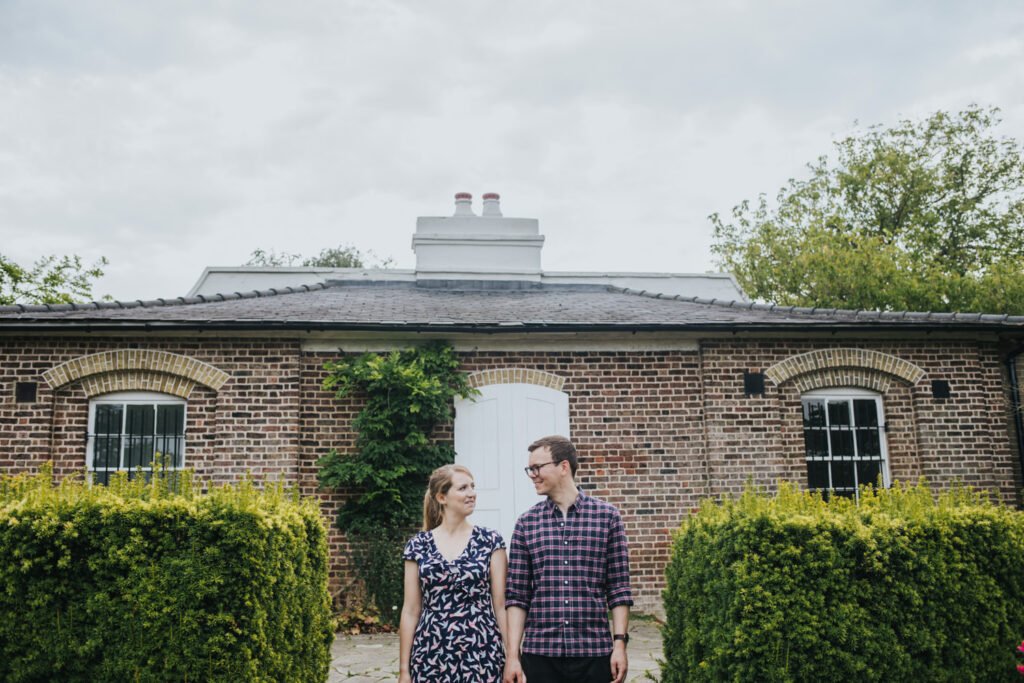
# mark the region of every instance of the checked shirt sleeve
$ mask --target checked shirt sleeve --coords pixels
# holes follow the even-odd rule
[[[525,542],[525,536],[521,519],[515,526],[509,546],[509,564],[506,585],[506,607],[517,607],[528,611],[533,595],[533,588],[531,580],[531,563],[529,550]]]
[[[622,605],[633,605],[629,574],[629,559],[628,546],[623,524],[617,509],[611,519],[609,530],[609,541],[607,555],[607,601],[609,609]]]

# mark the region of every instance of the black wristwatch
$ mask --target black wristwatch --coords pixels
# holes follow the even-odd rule
[[[628,645],[629,640],[629,636],[628,632],[623,634],[613,634],[613,641],[621,641],[625,644]]]

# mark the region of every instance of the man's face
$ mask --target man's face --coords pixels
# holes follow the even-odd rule
[[[553,459],[549,448],[545,446],[536,449],[529,454],[528,466],[538,467],[536,476],[530,476],[538,495],[547,495],[556,488],[561,479],[563,468],[566,466],[562,463],[553,464]]]

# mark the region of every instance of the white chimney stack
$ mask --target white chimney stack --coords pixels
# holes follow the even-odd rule
[[[540,233],[537,219],[503,217],[500,206],[500,196],[496,193],[484,193],[482,215],[473,214],[472,195],[466,191],[455,194],[455,214],[447,217],[419,217],[413,240],[413,248],[416,254],[416,279],[471,279],[540,281],[541,272],[541,254],[544,238]]]
[[[497,193],[485,193],[483,196],[483,203],[482,216],[487,217],[501,217],[502,215],[500,208],[500,195]]]
[[[467,192],[460,192],[455,194],[455,204],[456,206],[454,216],[475,216],[472,209],[472,194]]]

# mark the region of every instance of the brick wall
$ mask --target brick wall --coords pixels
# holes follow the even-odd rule
[[[1006,502],[1017,504],[1020,478],[1006,424],[1006,407],[1003,398],[1003,380],[995,345],[974,342],[948,342],[923,348],[917,343],[890,343],[859,346],[909,362],[925,372],[912,384],[889,377],[885,379],[884,404],[892,479],[912,482],[923,475],[940,488],[957,479],[971,485],[997,491]],[[742,376],[743,369],[764,369],[825,345],[808,342],[706,342],[703,346],[708,407],[709,461],[713,493],[737,493],[751,474],[756,484],[769,486],[779,478],[804,479],[799,377],[779,385],[769,382],[763,397],[743,397]],[[948,380],[952,392],[949,399],[933,398],[931,388],[932,379]],[[867,375],[880,373],[867,369]]]
[[[247,472],[293,481],[297,473],[299,421],[299,346],[293,341],[254,341],[250,340],[158,341],[142,338],[84,340],[72,338],[56,340],[4,338],[0,342],[0,465],[8,472],[35,468],[42,460],[53,459],[59,475],[82,471],[85,466],[85,439],[88,426],[88,384],[103,374],[87,374],[53,388],[46,382],[45,372],[72,361],[109,351],[131,349],[166,352],[211,366],[228,375],[218,390],[196,383],[188,394],[186,459],[201,480],[216,483],[230,481]],[[13,400],[16,382],[38,382],[37,402],[21,405]],[[173,378],[180,369],[168,366],[154,371],[136,367],[136,375],[144,380],[158,374]],[[115,389],[146,389],[149,385],[120,384]],[[132,373],[111,369],[127,378]],[[70,379],[64,375],[54,383]]]
[[[1021,477],[1008,432],[1000,362],[994,345],[967,341],[849,343],[851,342],[704,340],[696,351],[622,351],[462,352],[464,370],[479,373],[473,381],[485,383],[510,379],[560,387],[568,395],[572,434],[581,452],[580,486],[621,508],[631,548],[631,565],[638,611],[658,611],[671,532],[705,495],[737,494],[749,480],[771,489],[780,478],[806,482],[799,392],[809,387],[850,380],[882,389],[892,478],[913,481],[923,474],[940,487],[955,479],[998,491],[1006,501],[1017,503]],[[355,446],[350,423],[360,408],[358,396],[339,401],[322,388],[324,362],[337,354],[302,352],[297,341],[248,339],[158,340],[136,338],[0,338],[0,469],[11,472],[30,470],[51,457],[61,475],[83,470],[90,385],[81,378],[51,390],[42,374],[75,358],[132,347],[184,356],[227,374],[219,389],[197,381],[187,399],[187,462],[205,482],[231,481],[249,472],[296,483],[304,494],[319,496],[329,525],[346,494],[317,490],[316,460],[332,448],[349,453]],[[775,373],[780,383],[768,379],[764,396],[744,396],[743,371],[787,368],[779,365],[801,354],[839,347],[863,351],[830,364]],[[332,588],[343,588],[351,576],[348,547],[342,534],[331,527]],[[38,400],[32,404],[14,403],[14,384],[39,381]],[[931,379],[948,380],[953,395],[948,399],[932,398]],[[884,364],[894,358],[909,365],[898,370]],[[450,424],[438,431],[441,438],[451,438]]]
[[[466,371],[521,367],[538,369],[566,378],[562,390],[568,394],[572,437],[581,455],[577,481],[584,490],[620,508],[630,546],[632,582],[638,611],[659,611],[664,567],[670,552],[670,533],[707,492],[700,360],[696,352],[625,351],[613,352],[476,353],[463,356]]]

